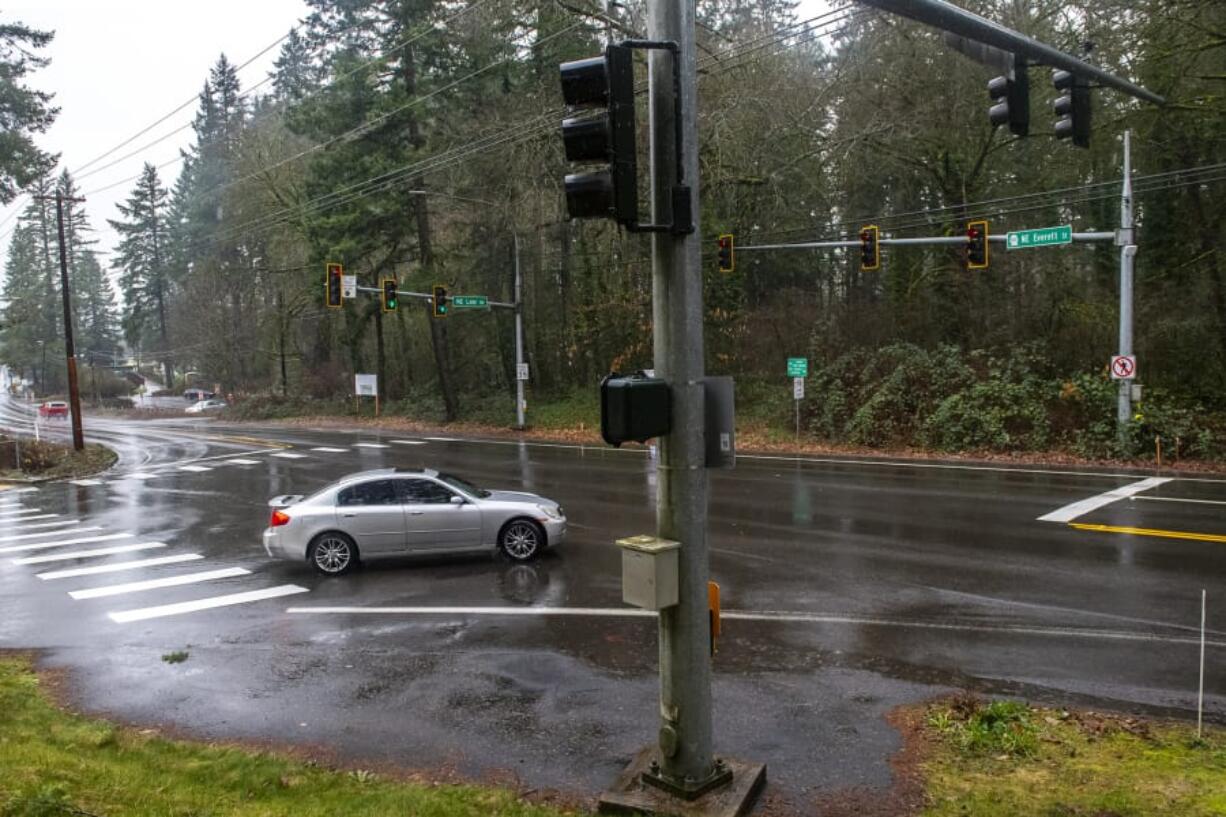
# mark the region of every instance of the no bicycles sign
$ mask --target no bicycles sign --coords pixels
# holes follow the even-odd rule
[[[1133,380],[1136,376],[1136,357],[1131,355],[1118,355],[1112,357],[1111,364],[1111,378],[1117,380]]]

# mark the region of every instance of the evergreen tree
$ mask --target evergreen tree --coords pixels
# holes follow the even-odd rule
[[[31,29],[19,23],[0,23],[0,205],[11,202],[19,190],[54,167],[55,158],[41,151],[31,139],[31,134],[45,132],[58,114],[58,109],[50,106],[52,94],[30,89],[20,82],[30,71],[48,65],[47,58],[36,56],[35,51],[48,46],[54,33]]]

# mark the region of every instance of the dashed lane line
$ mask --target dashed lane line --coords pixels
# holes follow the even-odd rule
[[[389,445],[380,443],[360,442],[353,444],[353,447],[358,448],[383,449],[389,448]]]
[[[220,579],[250,575],[250,571],[239,567],[221,569],[176,575],[162,578],[90,588],[70,592],[67,594],[75,600],[83,600],[135,593],[156,589],[181,586]]]
[[[88,544],[106,541],[114,541],[120,539],[134,537],[133,533],[116,533],[82,537],[76,537],[71,539],[33,543],[28,543],[0,548],[0,554],[52,548],[80,544]],[[62,533],[57,530],[56,535]]]
[[[46,563],[99,557],[153,549],[165,548],[167,544],[159,542],[148,542],[91,549],[33,557],[28,557],[11,560],[14,564],[21,565],[41,564]]]
[[[108,613],[109,617],[117,623],[127,623],[183,614],[221,607],[254,602],[309,592],[308,588],[292,585],[283,585],[274,587],[152,607]]]
[[[423,440],[415,440],[399,439],[395,439],[390,441],[392,443],[402,445],[424,445],[427,443]]]
[[[311,449],[313,451],[327,453],[347,453],[348,449],[329,447],[315,447]]]
[[[1153,477],[1119,487],[1086,499],[1080,500],[1038,517],[1038,521],[1067,523],[1079,517],[1122,499],[1128,498],[1147,490],[1170,482],[1172,478],[1160,477]]]
[[[106,564],[88,567],[66,569],[35,574],[40,580],[52,580],[115,572],[193,561],[203,559],[203,555],[192,553]]]
[[[250,465],[256,465],[260,464],[260,461],[243,458],[236,458],[224,460],[222,464],[230,464],[247,466]]]
[[[196,473],[205,472],[213,470],[211,467],[196,465],[184,465],[182,466],[178,466],[178,470],[186,472]]]
[[[276,458],[289,459],[293,460],[306,458],[306,455],[292,452],[283,451],[272,454],[271,456]]]
[[[1079,530],[1096,532],[1124,534],[1140,536],[1209,542],[1216,543],[1226,543],[1226,535],[1213,534],[1122,526],[1112,526],[1099,524],[1077,523],[1070,523],[1071,527]]]

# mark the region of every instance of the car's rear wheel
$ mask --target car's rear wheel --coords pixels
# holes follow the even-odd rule
[[[308,558],[313,567],[320,573],[330,576],[338,576],[347,573],[359,559],[356,545],[352,539],[344,534],[336,532],[328,532],[319,535],[312,543],[308,553]]]
[[[502,530],[499,537],[499,545],[502,551],[510,558],[516,561],[527,561],[536,556],[544,545],[544,532],[538,524],[525,518],[510,521]]]

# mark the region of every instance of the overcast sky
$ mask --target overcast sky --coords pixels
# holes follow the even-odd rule
[[[191,122],[196,109],[195,99],[218,56],[222,53],[239,66],[287,33],[308,12],[302,0],[215,0],[193,3],[173,0],[0,0],[0,19],[54,32],[56,37],[43,53],[51,58],[51,65],[32,74],[30,86],[53,93],[62,112],[48,133],[35,136],[43,150],[61,153],[61,165],[72,170],[88,200],[86,205],[106,265],[117,237],[106,220],[119,217],[114,205],[126,199],[145,160],[157,165],[173,160],[191,141],[191,129],[174,134],[153,147],[141,148]],[[273,48],[239,73],[244,89],[266,78],[279,49]],[[101,161],[85,166],[191,99],[191,103],[163,123]],[[8,216],[28,203],[22,198],[0,212],[0,236],[10,233],[14,221]],[[798,15],[802,18],[826,11],[827,0],[801,0]],[[177,162],[159,171],[164,184],[170,188],[179,171]],[[9,240],[0,238],[0,276]],[[110,167],[105,166],[131,153],[137,154]]]
[[[222,52],[239,65],[288,32],[308,10],[302,0],[212,0],[205,2],[161,0],[0,0],[0,19],[56,32],[54,40],[42,53],[52,59],[51,65],[32,74],[30,86],[53,93],[62,112],[50,131],[35,138],[42,149],[61,153],[61,165],[75,171],[199,94],[209,70]],[[190,144],[190,129],[111,167],[79,180],[80,188],[89,194],[86,208],[100,240],[98,250],[111,250],[116,238],[105,219],[119,217],[114,204],[125,199],[135,183],[129,180],[107,191],[91,192],[139,173],[144,160],[158,165],[175,158],[179,149]],[[197,108],[194,103],[116,153],[82,172],[87,174],[190,122]],[[279,50],[275,48],[239,73],[244,88],[264,79]],[[168,188],[179,172],[177,163],[159,171]],[[0,212],[0,222],[28,201],[21,199]],[[15,222],[8,220],[0,230],[6,234]],[[7,250],[8,238],[0,242],[0,254]]]

